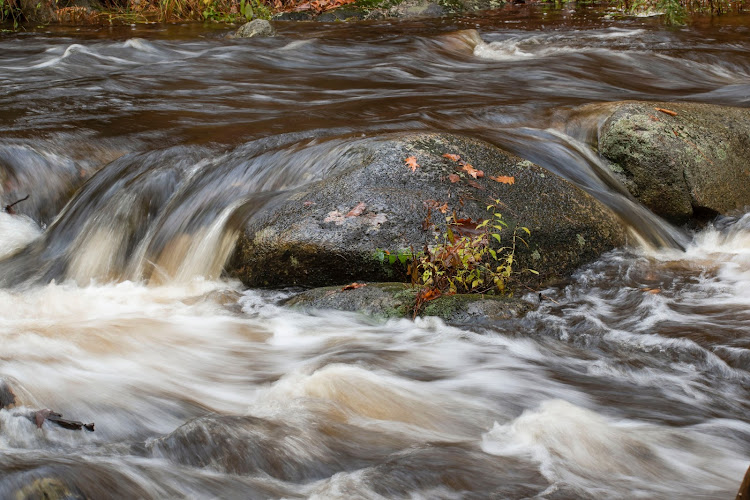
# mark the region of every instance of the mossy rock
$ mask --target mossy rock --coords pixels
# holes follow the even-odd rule
[[[418,288],[404,283],[391,282],[387,283],[369,283],[364,286],[345,290],[341,287],[324,287],[308,290],[287,300],[285,306],[303,310],[326,309],[355,312],[382,319],[412,317]],[[434,316],[439,317],[450,323],[461,323],[507,319],[520,317],[533,308],[535,304],[520,298],[491,295],[467,294],[441,296],[424,304],[419,312],[419,316]]]
[[[584,113],[598,113],[606,117],[601,127],[598,142],[599,153],[610,162],[611,169],[633,196],[655,213],[675,223],[700,222],[750,205],[750,109],[705,104],[626,101],[585,106],[580,111]]]
[[[321,164],[321,169],[332,170],[328,178],[286,193],[248,221],[227,267],[230,274],[239,278],[248,286],[323,286],[349,283],[353,281],[408,281],[399,268],[377,260],[377,250],[421,249],[446,230],[445,215],[440,210],[477,220],[492,217],[486,206],[497,199],[504,220],[510,228],[502,232],[502,245],[512,245],[512,228],[523,225],[529,229],[528,246],[518,242],[516,252],[516,270],[533,269],[540,274],[523,273],[520,278],[528,285],[567,276],[582,265],[598,258],[603,253],[625,243],[625,232],[620,220],[605,206],[573,184],[542,168],[483,141],[444,133],[413,133],[354,142],[333,167]],[[474,180],[456,162],[444,157],[445,153],[460,155],[463,160],[485,173]],[[414,171],[405,165],[405,159],[413,155],[420,166]],[[498,182],[490,177],[513,177],[513,184]]]

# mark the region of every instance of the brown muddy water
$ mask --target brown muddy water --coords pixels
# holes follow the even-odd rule
[[[5,204],[31,194],[18,208],[23,216],[0,215],[0,376],[14,386],[21,406],[0,412],[0,498],[30,498],[43,487],[63,498],[473,498],[733,498],[750,459],[750,214],[724,217],[696,233],[667,225],[624,196],[588,144],[596,139],[597,116],[570,131],[565,118],[576,104],[627,99],[681,100],[750,107],[750,17],[726,17],[677,29],[661,27],[655,18],[607,19],[600,13],[509,9],[473,17],[361,24],[279,24],[278,38],[228,41],[226,27],[174,26],[36,30],[0,36],[0,199]],[[280,191],[325,177],[342,166],[341,157],[351,148],[403,130],[441,130],[479,137],[515,152],[575,182],[616,210],[632,228],[632,245],[607,254],[562,285],[543,291],[551,299],[521,320],[453,327],[435,319],[377,321],[340,312],[300,313],[277,305],[290,291],[248,290],[220,274],[234,243],[236,225]],[[24,414],[49,407],[73,419],[96,422],[96,432],[74,431],[46,424],[39,430]],[[97,172],[78,191],[79,179]]]

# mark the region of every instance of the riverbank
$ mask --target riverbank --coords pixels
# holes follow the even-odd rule
[[[594,9],[611,16],[657,17],[670,26],[695,22],[697,18],[736,14],[745,12],[744,2],[727,0],[690,2],[683,0],[670,0],[639,2],[624,0],[594,3],[562,3],[531,0],[315,0],[107,0],[66,0],[62,2],[47,0],[36,2],[29,0],[5,0],[0,5],[0,26],[13,31],[41,25],[99,26],[199,21],[221,23],[241,23],[256,19],[284,21],[309,21],[330,22],[414,18],[432,18],[499,10],[522,10],[526,7],[533,6],[548,10]]]

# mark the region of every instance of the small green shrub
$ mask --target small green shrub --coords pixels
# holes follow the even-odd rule
[[[410,278],[413,285],[419,287],[414,308],[415,316],[426,302],[445,294],[470,294],[493,293],[512,295],[511,281],[516,273],[516,248],[519,243],[528,244],[518,233],[531,234],[527,227],[516,227],[506,243],[501,234],[508,228],[497,208],[500,200],[486,207],[491,216],[487,219],[476,221],[466,218],[460,218],[454,213],[446,217],[446,229],[444,233],[436,235],[436,244],[425,247],[423,251],[416,252],[412,249],[404,249],[394,252],[378,249],[375,256],[380,262],[399,267]],[[529,269],[530,273],[539,274]]]
[[[458,218],[454,212],[446,218],[447,227],[445,233],[435,237],[440,241],[435,245],[426,249],[413,264],[417,268],[411,272],[421,286],[445,293],[484,293],[493,291],[502,294],[511,293],[508,285],[514,273],[515,253],[518,242],[527,243],[519,234],[519,230],[530,236],[530,231],[525,227],[519,227],[515,229],[506,245],[499,248],[492,248],[493,241],[503,245],[502,231],[508,228],[497,210],[498,199],[494,204],[488,205],[487,209],[491,214],[490,218],[479,221]]]
[[[14,29],[18,29],[19,22],[23,16],[20,8],[16,0],[0,0],[0,22],[5,23],[5,22],[12,23]]]

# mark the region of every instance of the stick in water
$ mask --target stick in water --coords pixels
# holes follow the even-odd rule
[[[29,195],[25,195],[27,196],[14,202],[4,207],[4,211],[12,215],[15,215],[16,213],[13,207],[19,203],[26,200],[31,196]]]

